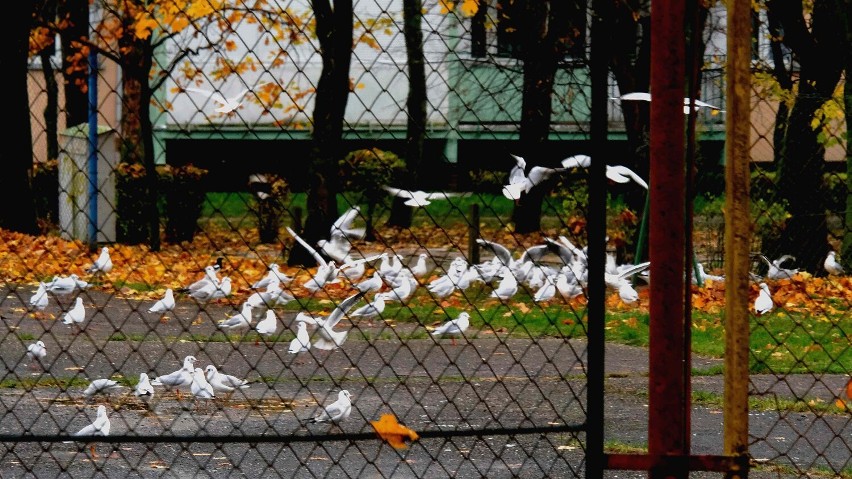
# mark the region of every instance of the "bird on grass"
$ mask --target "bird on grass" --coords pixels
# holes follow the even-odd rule
[[[773,310],[774,304],[769,287],[766,283],[760,283],[760,292],[754,303],[754,309],[756,314],[760,316],[768,313]]]
[[[330,405],[323,407],[319,413],[307,422],[311,424],[320,423],[330,423],[340,428],[340,423],[345,420],[350,416],[352,408],[351,395],[348,390],[341,390],[338,395],[338,399]]]
[[[432,336],[452,335],[452,345],[456,346],[456,336],[462,336],[469,326],[470,322],[469,323],[470,315],[466,312],[461,312],[457,318],[449,320],[431,332]]]

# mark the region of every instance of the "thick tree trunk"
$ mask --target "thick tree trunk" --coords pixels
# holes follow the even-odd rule
[[[54,160],[58,158],[59,151],[58,136],[58,84],[56,80],[56,74],[51,63],[52,57],[55,49],[53,47],[40,51],[40,56],[42,63],[43,75],[45,82],[46,103],[43,112],[43,116],[44,120],[47,160]]]
[[[314,245],[319,239],[328,238],[331,226],[338,216],[337,201],[338,186],[337,175],[337,162],[341,155],[340,149],[344,115],[350,89],[349,71],[353,44],[353,0],[334,1],[333,9],[328,0],[316,0],[312,2],[316,20],[316,32],[321,46],[323,67],[317,86],[313,118],[314,126],[307,198],[307,216],[304,229],[301,235],[308,244]],[[288,265],[315,266],[317,261],[304,249],[296,243],[288,258]]]
[[[790,217],[787,221],[781,243],[785,253],[795,255],[802,268],[815,275],[824,275],[823,261],[829,249],[823,176],[825,163],[824,148],[818,140],[818,131],[811,126],[815,113],[832,95],[846,63],[845,57],[836,53],[845,50],[847,37],[846,17],[849,15],[842,0],[815,1],[810,26],[805,19],[802,1],[775,2],[771,4],[784,28],[784,41],[796,53],[801,65],[799,88],[790,116],[782,148],[778,184],[780,196],[786,203]]]
[[[408,116],[405,159],[407,168],[403,174],[401,188],[417,189],[418,172],[422,162],[427,118],[427,102],[425,64],[425,58],[423,48],[422,15],[422,0],[403,0],[404,29],[409,77],[409,91],[407,99]],[[404,204],[405,198],[394,197],[389,222],[390,226],[410,227],[412,216],[412,208]]]
[[[3,206],[0,210],[0,228],[31,234],[37,233],[35,207],[30,182],[30,175],[33,160],[28,87],[28,53],[30,28],[32,24],[33,6],[32,2],[10,2],[4,10],[6,24],[2,30],[4,53],[0,58],[0,67],[6,76],[5,87],[8,93],[5,106],[5,110],[12,121],[8,123],[10,129],[6,135],[7,140],[0,152],[0,162],[5,170],[0,175],[0,202]]]
[[[61,32],[62,70],[64,77],[64,93],[66,126],[72,126],[87,122],[88,114],[88,99],[85,89],[87,82],[85,68],[80,68],[73,64],[70,59],[79,54],[79,48],[74,42],[81,38],[88,39],[88,0],[59,0],[58,15],[60,19],[67,21],[66,26]]]
[[[520,131],[520,147],[527,162],[527,169],[541,163],[539,159],[549,134],[552,112],[551,98],[558,57],[561,51],[552,35],[548,33],[548,23],[549,2],[526,2],[524,10],[525,19],[521,54],[524,64],[524,74]],[[546,185],[539,185],[527,193],[523,194],[513,210],[512,219],[516,233],[528,233],[538,231],[541,227],[542,202],[546,192]]]

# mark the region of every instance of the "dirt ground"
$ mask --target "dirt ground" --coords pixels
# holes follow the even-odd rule
[[[0,454],[0,477],[355,477],[584,477],[585,469],[584,433],[500,435],[495,429],[579,425],[585,423],[587,343],[581,340],[481,337],[452,344],[449,339],[398,339],[417,324],[355,323],[347,341],[339,350],[288,354],[289,334],[277,342],[210,341],[219,320],[235,312],[228,303],[204,306],[183,298],[165,323],[146,311],[152,302],[124,299],[94,290],[82,294],[89,313],[80,333],[56,319],[35,319],[27,315],[21,303],[34,288],[7,286],[0,304],[0,355],[5,367],[0,394],[2,409],[0,431],[4,436],[68,434],[92,422],[98,404],[107,405],[112,435],[179,436],[181,443],[94,443],[95,456],[85,443],[4,442]],[[800,477],[807,470],[837,470],[848,466],[848,443],[852,430],[848,417],[762,410],[750,413],[751,455],[762,466],[752,472],[751,477]],[[606,350],[605,439],[609,447],[642,448],[647,442],[647,349],[608,343]],[[136,379],[141,371],[153,376],[178,370],[185,355],[195,355],[199,368],[213,363],[223,372],[252,380],[251,387],[207,404],[194,401],[186,388],[181,394],[158,387],[151,407],[139,402],[127,388],[123,393],[86,400],[82,393],[88,380],[105,377]],[[845,383],[844,376],[752,376],[750,387],[753,394],[782,399],[802,398],[830,402]],[[449,436],[421,439],[402,451],[376,440],[349,440],[340,435],[317,443],[311,435],[374,433],[370,422],[389,412],[414,431],[446,431]],[[723,419],[720,408],[694,405],[692,416],[692,453],[721,455]],[[352,415],[338,428],[305,422],[318,412],[318,405],[331,403],[343,387],[354,395]],[[693,376],[693,392],[723,393],[722,375]],[[26,356],[25,345],[43,339],[49,352],[41,368]],[[284,438],[284,442],[239,443],[240,434]],[[719,359],[693,358],[693,369],[706,370],[720,363]],[[283,327],[296,331],[292,312],[278,314]],[[645,472],[607,471],[607,477],[645,477]],[[192,436],[222,436],[220,443],[192,442]],[[61,318],[60,308],[52,302],[50,312]],[[483,429],[484,435],[453,435]],[[692,477],[720,477],[709,473],[696,473]],[[58,379],[34,384],[39,377]],[[784,473],[771,466],[785,465]]]

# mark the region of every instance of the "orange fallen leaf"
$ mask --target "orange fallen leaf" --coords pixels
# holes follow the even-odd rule
[[[397,449],[408,448],[404,441],[407,440],[413,441],[419,438],[418,434],[414,431],[400,424],[393,414],[383,414],[379,421],[370,421],[379,436],[379,437],[387,442]]]

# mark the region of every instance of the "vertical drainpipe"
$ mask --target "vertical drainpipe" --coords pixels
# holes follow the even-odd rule
[[[684,364],[691,359],[685,354],[684,296],[685,292],[684,270],[685,260],[685,176],[684,165],[685,145],[683,103],[685,82],[685,3],[681,0],[654,0],[651,33],[652,52],[651,56],[650,155],[650,182],[649,252],[651,281],[650,288],[650,337],[648,449],[651,456],[687,456],[690,451],[689,425],[690,399],[687,395],[690,369]],[[674,477],[686,479],[688,467],[681,461],[680,466],[656,467],[649,471],[651,479]]]
[[[594,0],[591,31],[590,73],[591,83],[591,111],[590,128],[591,156],[600,160],[592,162],[589,169],[588,258],[589,265],[587,314],[588,314],[588,371],[586,436],[587,442],[587,456],[586,477],[590,479],[603,477],[604,463],[604,417],[605,303],[606,287],[604,282],[606,238],[606,192],[605,163],[602,159],[607,157],[608,116],[607,112],[608,94],[608,80],[609,36],[606,30],[604,9],[609,8],[607,0]]]
[[[89,68],[88,85],[88,168],[89,185],[88,192],[89,219],[88,226],[88,244],[91,251],[96,250],[98,227],[98,119],[98,101],[97,84],[98,80],[97,55],[95,49],[90,49],[88,57]]]
[[[725,345],[724,380],[724,454],[743,457],[748,454],[749,308],[749,247],[750,243],[749,188],[750,116],[751,0],[733,0],[728,2],[727,21],[726,144],[725,185]],[[726,477],[747,477],[748,469],[735,473],[728,473]]]

